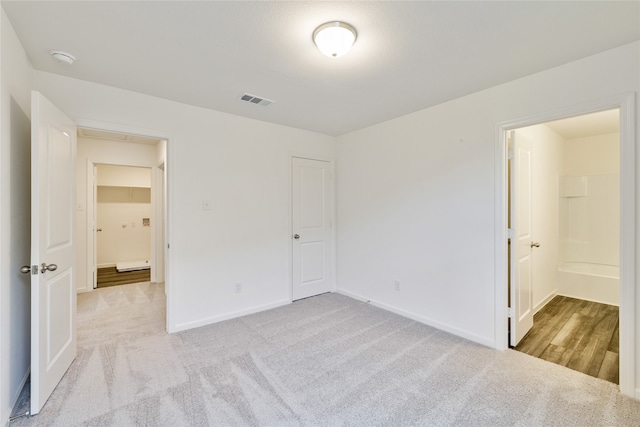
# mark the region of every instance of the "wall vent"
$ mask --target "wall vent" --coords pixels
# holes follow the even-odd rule
[[[275,102],[275,101],[245,93],[240,99],[244,101],[259,105],[266,107]]]

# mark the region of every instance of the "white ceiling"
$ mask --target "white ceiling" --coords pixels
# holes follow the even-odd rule
[[[545,123],[549,127],[556,133],[565,139],[573,139],[619,132],[619,110],[616,109],[593,113]]]
[[[594,1],[504,1],[438,2],[365,1],[261,1],[249,2],[179,1],[43,2],[2,0],[2,5],[26,50],[34,68],[252,118],[332,135],[338,135],[424,108],[640,39],[640,2]],[[343,20],[356,27],[359,36],[351,52],[340,58],[327,58],[315,48],[310,36],[316,27],[329,20]],[[47,53],[53,49],[70,52],[78,58],[72,67],[57,62]],[[238,100],[244,92],[277,101],[267,108]]]

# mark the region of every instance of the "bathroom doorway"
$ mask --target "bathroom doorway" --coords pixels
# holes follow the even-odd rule
[[[619,108],[516,129],[510,133],[509,188],[509,228],[514,231],[509,240],[509,304],[513,313],[509,323],[510,346],[532,355],[618,384],[619,375],[620,215],[620,137]]]

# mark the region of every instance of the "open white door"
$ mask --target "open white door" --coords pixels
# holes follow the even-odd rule
[[[512,234],[510,249],[511,253],[511,275],[510,279],[511,287],[511,331],[510,344],[515,347],[533,325],[532,244],[532,224],[531,209],[532,205],[531,172],[531,142],[513,130],[511,134],[511,203],[510,209]]]
[[[292,217],[292,248],[293,280],[292,300],[296,300],[328,292],[332,290],[333,244],[332,221],[331,217],[332,203],[330,180],[331,172],[330,163],[323,161],[298,158],[293,158],[292,165],[292,204],[293,208]]]
[[[76,283],[74,235],[76,125],[39,93],[34,91],[32,95],[32,157],[31,208],[32,212],[31,253],[31,415],[39,412],[76,356]]]

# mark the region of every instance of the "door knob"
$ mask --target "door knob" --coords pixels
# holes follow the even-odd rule
[[[294,239],[299,239],[300,237],[300,235],[298,234],[294,234]]]
[[[27,274],[31,272],[31,266],[27,265],[20,267],[20,273],[25,274]]]
[[[96,229],[96,232],[101,232],[102,230],[103,229],[100,228]]]
[[[538,242],[534,242],[532,241],[530,245],[531,248],[536,247],[540,247],[540,243]]]
[[[41,266],[41,273],[43,274],[47,271],[53,271],[57,270],[58,266],[55,264],[51,264],[47,265],[46,263],[42,263]]]

